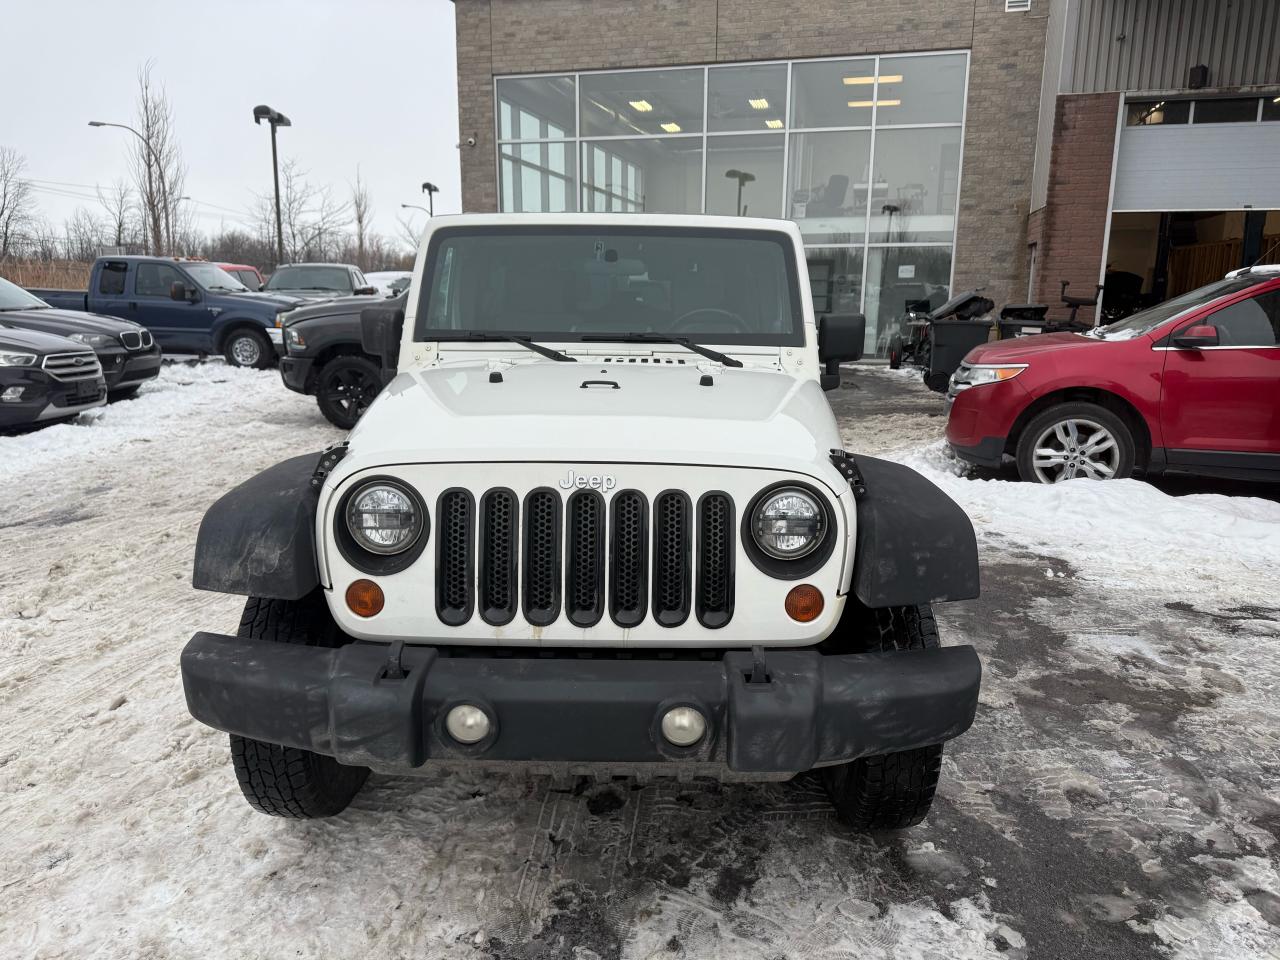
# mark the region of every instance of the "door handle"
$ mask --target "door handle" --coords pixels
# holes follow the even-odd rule
[[[138,306],[136,301],[129,301],[128,305],[129,309],[136,310]]]

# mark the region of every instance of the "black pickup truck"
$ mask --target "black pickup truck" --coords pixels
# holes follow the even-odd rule
[[[397,296],[372,302],[369,296],[353,296],[301,307],[282,315],[283,339],[280,369],[284,385],[293,391],[315,396],[321,412],[334,425],[347,430],[353,427],[395,371],[387,368],[381,359],[364,351],[361,336],[361,310],[372,305],[404,309],[407,302],[407,290]]]

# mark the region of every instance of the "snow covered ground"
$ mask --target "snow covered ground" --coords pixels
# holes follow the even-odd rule
[[[223,738],[186,716],[176,658],[193,629],[232,629],[241,603],[189,589],[194,534],[205,507],[229,487],[274,462],[339,438],[309,400],[284,390],[275,373],[171,365],[136,399],[36,433],[0,439],[0,957],[275,958],[741,958],[1179,957],[1187,960],[1280,957],[1280,598],[1280,505],[1272,499],[1200,493],[1176,498],[1138,481],[1042,487],[958,476],[941,451],[942,404],[912,377],[860,366],[833,398],[852,449],[901,459],[924,471],[969,511],[985,561],[983,599],[938,610],[945,642],[974,642],[986,669],[975,729],[948,748],[940,796],[927,823],[899,836],[860,837],[837,824],[813,780],[762,786],[566,781],[457,775],[427,779],[375,777],[343,817],[303,825],[255,815],[238,795]]]

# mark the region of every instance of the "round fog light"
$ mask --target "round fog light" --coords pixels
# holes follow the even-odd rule
[[[664,715],[661,722],[661,731],[665,739],[675,746],[682,747],[692,746],[702,739],[706,731],[706,720],[700,712],[692,707],[683,706],[670,709]]]
[[[468,704],[461,704],[450,709],[446,716],[445,725],[447,732],[458,742],[468,745],[477,743],[487,737],[491,728],[491,723],[487,714],[478,707]]]

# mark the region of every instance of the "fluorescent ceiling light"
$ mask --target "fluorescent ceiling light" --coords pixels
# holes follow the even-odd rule
[[[1280,96],[1274,98],[1272,102],[1275,103],[1280,104]]]
[[[759,110],[763,110],[768,109],[769,104],[766,98],[750,98],[748,101],[750,106],[754,109]]]
[[[651,104],[645,99],[629,101],[629,105],[638,112],[649,112],[653,109]]]
[[[674,122],[661,123],[661,128],[668,133],[676,133],[681,132],[681,128],[679,124]]]
[[[844,85],[869,85],[874,83],[876,78],[872,76],[856,76],[852,77],[846,76],[843,80]],[[881,75],[879,78],[880,83],[893,83],[902,82],[904,76],[900,75]]]
[[[897,106],[901,104],[901,100],[895,99],[873,101],[869,100],[848,101],[847,106],[851,108],[865,108],[874,106],[881,107]]]
[[[765,121],[766,128],[775,129],[781,129],[783,126],[783,122],[779,119],[769,119]]]

